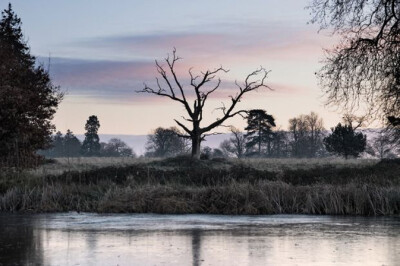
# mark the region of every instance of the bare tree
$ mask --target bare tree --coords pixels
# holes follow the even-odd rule
[[[289,131],[292,136],[291,146],[292,144],[292,155],[296,157],[316,157],[323,146],[322,141],[324,128],[323,125],[323,120],[314,112],[312,112],[308,115],[301,115],[297,117],[293,118],[289,120]]]
[[[237,128],[232,126],[231,125],[230,130],[232,137],[228,139],[223,141],[220,145],[221,150],[226,154],[229,155],[233,155],[239,158],[243,157],[246,151],[246,135]]]
[[[177,127],[166,128],[159,127],[153,131],[151,135],[148,135],[147,139],[146,150],[146,156],[151,157],[169,157],[187,153],[188,151],[187,143],[186,139],[179,137],[182,133]]]
[[[400,0],[348,0],[344,1],[330,0],[313,0],[309,7],[314,16],[312,21],[320,24],[322,29],[333,28],[333,33],[341,36],[341,42],[332,49],[328,51],[324,66],[318,74],[322,85],[328,97],[328,103],[351,109],[366,105],[372,114],[382,114],[387,117],[389,122],[396,121],[396,117],[400,119]]]
[[[351,126],[353,130],[356,130],[361,127],[365,126],[365,121],[367,120],[367,116],[357,116],[352,114],[346,113],[343,117],[342,119],[345,125],[347,125]]]
[[[322,137],[324,129],[322,117],[321,119],[316,112],[311,112],[310,114],[305,116],[305,118],[309,128],[310,148],[310,152],[311,156],[315,156],[316,155],[318,150],[322,145]]]
[[[373,152],[374,155],[378,155],[379,159],[390,158],[395,157],[395,152],[394,154],[395,146],[395,142],[394,144],[391,138],[390,133],[390,132],[386,130],[382,130],[377,137],[374,138],[372,142],[371,148]]]
[[[235,83],[238,89],[237,93],[230,97],[231,101],[229,106],[224,105],[219,108],[222,112],[222,116],[210,124],[202,127],[201,123],[203,119],[203,113],[204,107],[210,95],[220,87],[221,79],[217,78],[217,74],[229,71],[222,67],[212,70],[208,70],[196,76],[189,70],[191,88],[195,93],[193,105],[189,104],[189,100],[186,95],[187,91],[179,80],[175,68],[176,61],[182,59],[176,55],[176,49],[173,50],[172,59],[169,55],[165,60],[167,67],[162,66],[156,59],[156,64],[157,70],[163,80],[163,85],[158,77],[156,78],[157,84],[157,88],[152,88],[145,84],[143,89],[137,92],[149,93],[168,98],[183,105],[186,111],[188,117],[182,117],[185,121],[190,123],[192,128],[175,119],[175,122],[183,129],[185,133],[182,137],[189,138],[192,143],[192,157],[196,158],[200,158],[200,145],[206,136],[214,134],[209,132],[218,127],[223,125],[226,120],[235,116],[245,114],[246,110],[241,110],[235,111],[235,108],[245,94],[262,87],[270,88],[264,84],[269,72],[262,67],[247,75],[243,84]],[[209,90],[203,88],[211,82],[213,84]]]

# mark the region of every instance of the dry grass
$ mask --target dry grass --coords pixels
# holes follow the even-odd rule
[[[242,161],[247,164],[254,168],[262,170],[278,171],[282,171],[284,169],[289,169],[293,170],[300,169],[308,169],[318,167],[332,166],[337,168],[350,167],[359,168],[375,164],[380,161],[376,159],[346,159],[334,157],[330,157],[328,158],[305,158],[301,159],[291,158],[266,158],[256,159],[258,158],[243,159]]]
[[[379,215],[400,215],[400,164],[396,162],[382,163],[372,160],[335,160],[321,159],[311,160],[277,159],[222,160],[191,162],[184,158],[162,160],[99,158],[78,158],[70,161],[58,159],[56,163],[23,173],[0,173],[0,212],[49,212],[72,211],[107,212],[198,213],[229,214],[265,214],[288,213],[319,214]]]

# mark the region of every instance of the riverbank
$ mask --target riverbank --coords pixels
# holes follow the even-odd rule
[[[0,212],[54,212],[77,211],[82,212],[190,214],[194,213],[211,214],[319,214],[342,215],[400,215],[400,161],[326,160],[263,159],[247,160],[225,160],[191,161],[184,157],[161,160],[135,160],[107,163],[107,158],[101,163],[93,163],[80,159],[67,161],[59,160],[52,164],[45,165],[38,169],[24,172],[3,171],[0,180]]]

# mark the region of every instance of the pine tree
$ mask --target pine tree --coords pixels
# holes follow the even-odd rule
[[[355,132],[351,125],[344,125],[344,126],[339,123],[336,127],[331,129],[332,133],[324,139],[324,143],[328,152],[331,152],[343,156],[347,159],[350,156],[358,157],[360,153],[364,151],[366,147],[366,136],[360,132],[360,133]]]
[[[93,115],[89,117],[85,126],[86,133],[85,134],[85,139],[83,142],[81,151],[82,155],[87,156],[97,156],[100,154],[100,150],[101,146],[99,142],[98,130],[100,126],[99,120],[98,120],[97,116]]]
[[[64,152],[63,156],[70,157],[76,157],[80,155],[81,145],[81,143],[78,138],[74,135],[72,131],[68,129],[66,134],[65,134],[63,142],[64,148]]]
[[[0,133],[0,161],[7,161],[7,164],[19,166],[28,166],[34,157],[37,150],[46,148],[51,140],[51,134],[54,129],[51,121],[59,103],[62,99],[62,95],[57,87],[52,84],[48,72],[41,66],[35,66],[35,57],[30,55],[30,51],[22,33],[20,18],[13,11],[10,3],[7,10],[3,10],[0,22]]]
[[[274,135],[272,128],[276,126],[274,116],[267,114],[265,110],[256,109],[254,110],[250,110],[248,114],[247,121],[248,125],[245,129],[247,132],[246,137],[248,141],[246,145],[248,150],[250,150],[257,146],[257,153],[260,157],[262,153],[262,147],[267,143],[267,155],[270,156],[271,154],[271,145]]]

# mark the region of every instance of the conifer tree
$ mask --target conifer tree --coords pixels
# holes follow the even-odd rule
[[[99,141],[98,130],[100,126],[99,120],[98,120],[97,116],[93,115],[89,117],[85,126],[86,133],[85,134],[85,139],[83,142],[81,151],[82,155],[87,156],[97,156],[100,154],[100,150],[101,146]]]
[[[274,134],[272,128],[276,126],[274,116],[267,114],[265,110],[256,109],[248,111],[247,121],[248,125],[245,129],[247,132],[246,136],[247,140],[247,149],[250,150],[256,147],[258,156],[261,156],[262,150],[263,145],[267,144],[267,155],[270,156],[271,154],[271,145],[273,138]]]
[[[324,139],[324,143],[328,152],[331,152],[341,156],[343,156],[347,159],[350,156],[359,157],[360,153],[364,151],[366,147],[366,136],[360,132],[356,133],[351,125],[342,125],[340,122],[336,127],[331,129],[332,133]]]
[[[46,148],[51,140],[51,135],[54,130],[51,120],[62,98],[59,88],[53,85],[50,79],[48,72],[41,66],[36,66],[36,58],[30,54],[30,50],[23,36],[21,26],[22,24],[20,19],[13,11],[10,3],[7,9],[3,10],[0,22],[0,140],[0,161],[7,161],[8,164],[19,166],[28,166],[34,157],[37,150]]]

